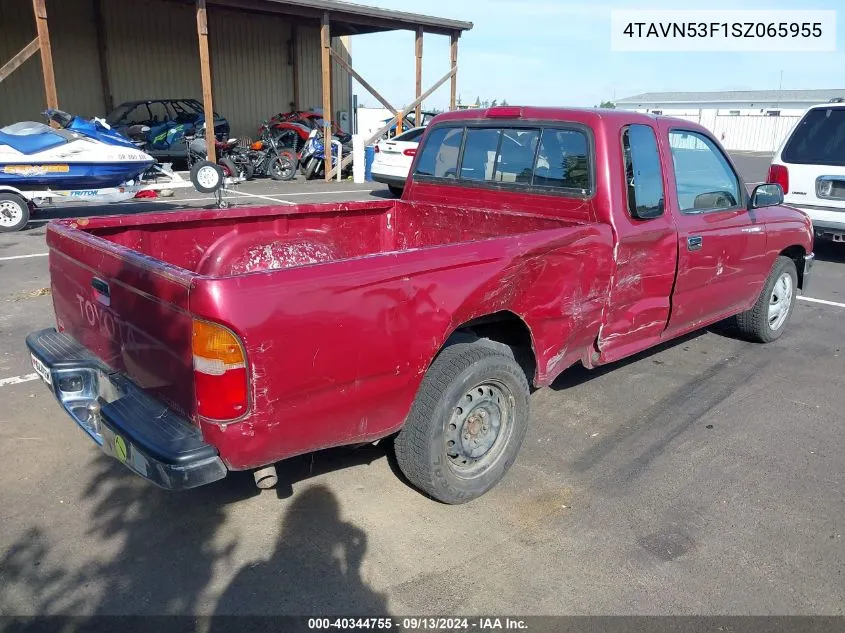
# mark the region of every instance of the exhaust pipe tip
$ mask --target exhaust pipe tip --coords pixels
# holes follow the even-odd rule
[[[256,485],[259,489],[270,489],[276,486],[278,482],[278,477],[276,469],[274,465],[270,465],[254,471],[254,477]]]

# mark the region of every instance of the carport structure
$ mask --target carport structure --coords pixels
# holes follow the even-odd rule
[[[353,35],[407,29],[415,33],[416,88],[415,98],[404,110],[419,112],[422,102],[447,81],[451,81],[450,109],[455,109],[458,43],[461,33],[472,28],[472,23],[352,4],[335,0],[136,0],[131,3],[100,0],[1,0],[0,15],[5,5],[21,12],[23,4],[31,2],[35,23],[35,37],[0,67],[0,96],[5,97],[2,83],[36,53],[40,53],[42,83],[47,107],[58,108],[63,94],[56,86],[63,80],[61,63],[70,64],[69,58],[76,55],[74,93],[80,103],[77,85],[89,84],[85,103],[91,108],[112,109],[116,92],[129,101],[124,75],[133,68],[130,59],[133,54],[143,58],[143,42],[130,52],[123,41],[135,35],[133,27],[155,11],[163,12],[155,26],[165,32],[174,18],[168,18],[167,10],[178,11],[184,27],[185,10],[195,13],[199,55],[191,59],[168,59],[169,64],[194,67],[197,60],[206,121],[214,121],[214,105],[222,95],[215,92],[215,84],[225,83],[225,88],[216,87],[225,98],[228,86],[236,85],[231,76],[238,73],[238,85],[244,85],[244,73],[250,74],[249,59],[240,61],[237,72],[226,57],[227,49],[239,45],[238,37],[228,37],[227,26],[243,17],[245,25],[273,20],[288,29],[272,45],[277,46],[286,38],[288,65],[292,87],[289,103],[296,109],[304,108],[303,85],[315,86],[315,69],[302,59],[319,52],[319,82],[324,123],[325,147],[330,147],[333,112],[333,86],[336,94],[339,75],[353,77],[394,115],[384,128],[367,141],[367,145],[392,127],[403,115],[354,69],[348,54],[338,41]],[[424,92],[422,80],[423,39],[425,33],[450,37],[450,71]],[[50,22],[52,14],[72,11],[78,24],[70,25],[65,13],[58,22]],[[161,40],[148,42],[147,49],[155,49],[157,44],[173,46],[173,37],[163,35]],[[210,159],[214,159],[213,126],[206,127]],[[65,31],[60,38],[67,49],[51,41],[51,30]],[[137,74],[167,69],[153,68],[148,71],[141,58]],[[329,155],[326,162],[326,180],[333,177]],[[224,82],[215,66],[218,62],[228,74]],[[14,20],[7,20],[10,34],[15,32]],[[0,23],[0,41],[5,38],[4,26]],[[166,95],[147,95],[152,99]],[[124,71],[119,76],[116,67]]]

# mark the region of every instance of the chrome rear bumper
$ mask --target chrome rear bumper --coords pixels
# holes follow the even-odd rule
[[[226,476],[227,470],[214,447],[204,441],[198,428],[146,393],[125,376],[112,370],[70,336],[49,329],[30,334],[25,341],[32,356],[33,366],[71,418],[108,454],[142,477],[163,488],[170,489],[188,489],[221,479]]]

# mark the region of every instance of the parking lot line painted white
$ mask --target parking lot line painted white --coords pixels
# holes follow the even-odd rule
[[[809,297],[799,296],[798,299],[809,302],[838,307],[845,308],[845,303],[837,302]]]
[[[45,257],[49,255],[49,253],[35,253],[37,254],[32,254],[13,256],[0,257],[0,261],[6,261],[24,259],[40,257]]]
[[[286,200],[281,200],[268,196],[261,195],[248,193],[244,192],[238,192],[237,196],[242,196],[252,198],[262,199],[266,200],[280,204],[292,205],[295,204]]]
[[[0,387],[15,385],[35,380],[39,378],[38,374],[33,373],[24,375],[0,379]]]

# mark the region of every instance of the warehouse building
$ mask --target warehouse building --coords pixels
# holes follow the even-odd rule
[[[707,128],[730,150],[773,152],[777,150],[805,110],[812,105],[829,102],[834,99],[845,99],[845,89],[820,89],[816,90],[780,90],[701,92],[666,92],[646,93],[618,100],[615,105],[620,109],[677,117],[696,122]]]
[[[352,75],[351,41],[353,35],[403,29],[417,32],[416,46],[396,53],[417,57],[417,96],[422,95],[421,74],[423,34],[444,35],[451,38],[452,71],[438,86],[451,78],[454,95],[457,70],[457,44],[460,33],[473,27],[471,23],[363,6],[330,0],[0,0],[0,126],[22,120],[41,120],[41,112],[52,102],[62,109],[82,116],[104,115],[121,102],[147,99],[194,98],[209,104],[213,96],[213,110],[229,119],[232,135],[255,135],[258,124],[277,113],[295,109],[322,109],[329,103],[330,118],[350,128],[352,111]],[[378,77],[369,78],[377,87]]]

